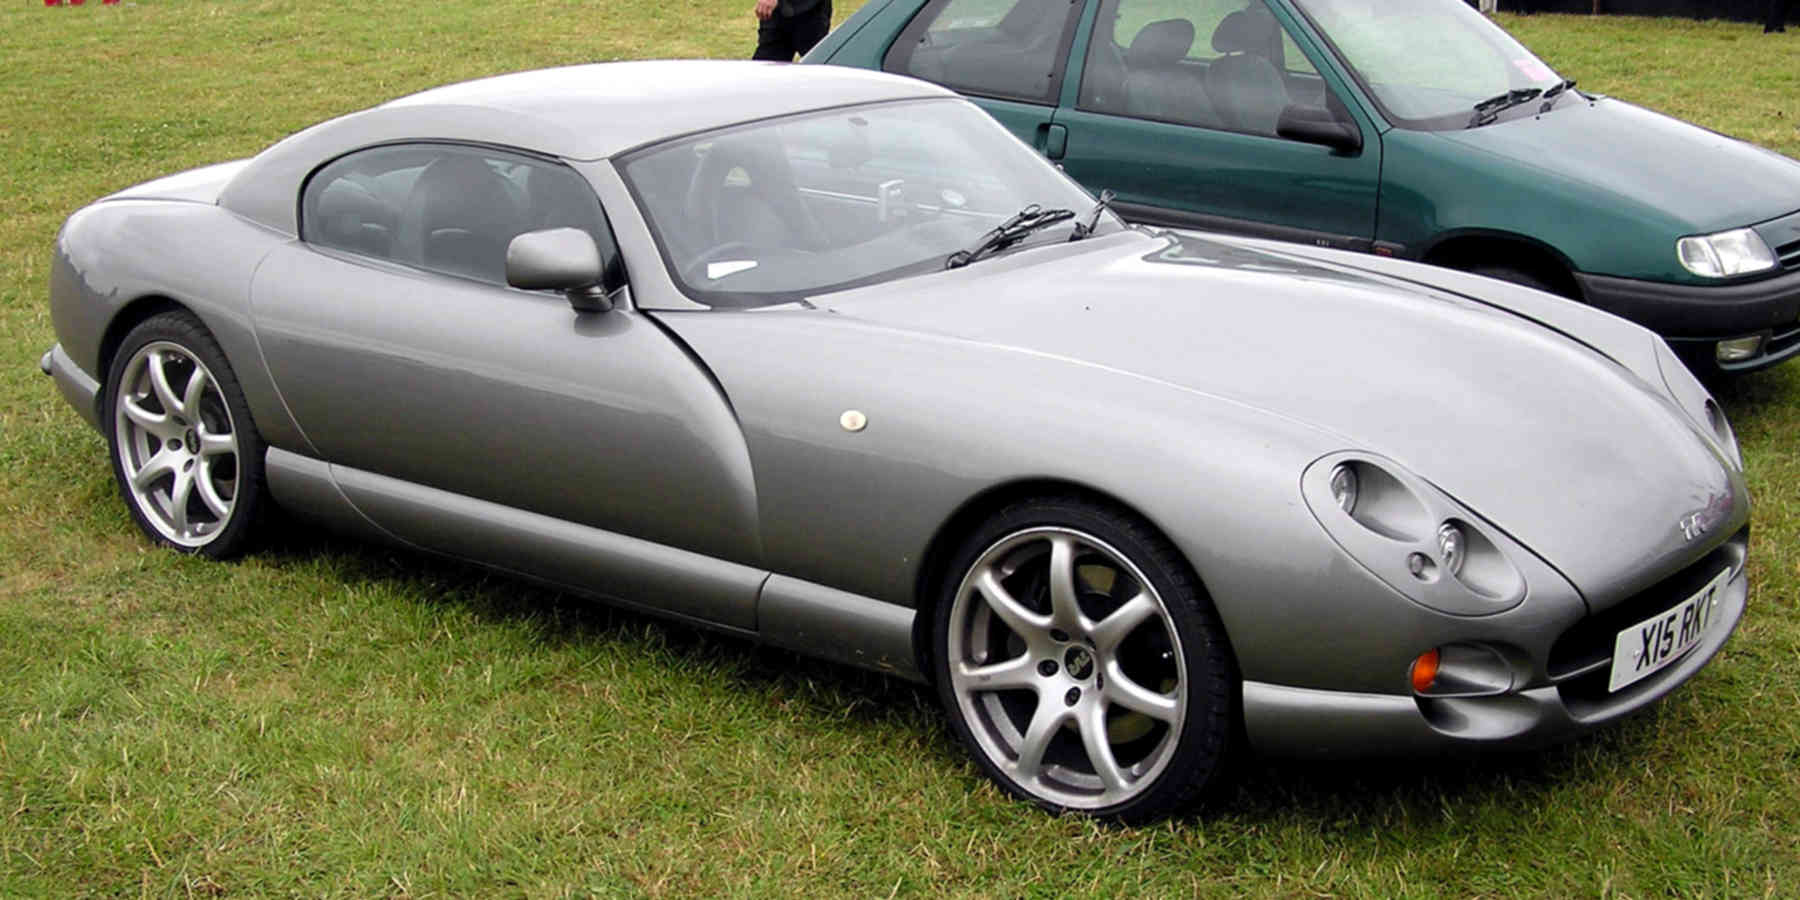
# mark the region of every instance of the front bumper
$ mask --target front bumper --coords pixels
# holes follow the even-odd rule
[[[1588,616],[1558,637],[1536,676],[1522,682],[1526,686],[1495,696],[1461,699],[1435,699],[1404,695],[1321,690],[1249,681],[1243,684],[1243,713],[1250,742],[1262,753],[1303,758],[1343,758],[1385,756],[1424,756],[1459,750],[1521,750],[1562,742],[1649,706],[1676,689],[1712,660],[1733,634],[1747,606],[1746,533],[1661,584],[1603,612]],[[1719,598],[1710,632],[1674,664],[1612,694],[1604,690],[1612,636],[1621,628],[1675,605],[1722,560],[1730,560],[1733,574]]]
[[[1763,368],[1800,354],[1800,269],[1789,268],[1781,274],[1755,281],[1715,286],[1684,285],[1579,273],[1575,274],[1588,304],[1636,322],[1661,334],[1695,371],[1746,371]],[[1721,340],[1758,336],[1764,337],[1761,352],[1749,359],[1720,364],[1714,355],[1714,346]]]
[[[102,430],[98,402],[100,386],[96,380],[77,365],[68,355],[59,343],[46,352],[40,359],[40,370],[54,379],[65,400],[79,412],[89,424],[97,430]]]

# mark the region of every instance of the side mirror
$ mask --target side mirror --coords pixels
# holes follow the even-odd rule
[[[526,290],[560,290],[566,294],[572,307],[581,312],[606,312],[613,308],[602,285],[603,266],[599,250],[591,236],[581,229],[565,227],[523,233],[511,239],[506,254],[506,277],[509,285]]]
[[[1353,123],[1338,118],[1327,108],[1290,105],[1282,112],[1276,127],[1277,136],[1286,139],[1325,146],[1342,155],[1351,156],[1359,154],[1363,146],[1360,129]]]

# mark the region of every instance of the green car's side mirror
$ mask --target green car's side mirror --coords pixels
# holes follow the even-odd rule
[[[1325,146],[1342,155],[1353,156],[1359,154],[1363,145],[1360,129],[1352,122],[1338,118],[1327,108],[1290,105],[1283,110],[1276,127],[1277,136],[1286,139]]]

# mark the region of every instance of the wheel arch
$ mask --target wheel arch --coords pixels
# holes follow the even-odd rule
[[[937,588],[941,583],[953,552],[982,522],[1010,504],[1034,498],[1069,496],[1121,510],[1142,520],[1169,544],[1192,572],[1204,592],[1206,588],[1203,574],[1162,525],[1139,507],[1107,491],[1072,480],[1052,477],[1019,478],[990,486],[966,499],[937,529],[927,544],[918,569],[913,592],[916,612],[912,628],[915,662],[927,683],[934,683],[932,636],[936,607],[942,598]]]
[[[1463,271],[1484,265],[1499,265],[1518,269],[1534,276],[1555,288],[1561,296],[1584,302],[1586,298],[1574,274],[1577,270],[1568,257],[1554,247],[1537,239],[1514,232],[1490,229],[1471,228],[1446,232],[1433,239],[1420,255],[1422,262]]]
[[[188,314],[204,322],[194,308],[163,294],[150,293],[129,301],[114,314],[103,332],[98,351],[97,363],[99,371],[95,373],[103,385],[110,373],[115,355],[129,333],[143,322],[157,315],[169,312],[179,312]]]

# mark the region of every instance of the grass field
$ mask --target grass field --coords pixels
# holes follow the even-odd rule
[[[647,56],[748,56],[753,32],[748,0],[353,3],[336,0],[175,1],[54,9],[20,0],[0,9],[0,533],[0,896],[414,896],[731,895],[1790,896],[1800,882],[1800,454],[1800,364],[1730,382],[1719,393],[1743,440],[1755,495],[1752,611],[1721,658],[1670,702],[1599,737],[1543,753],[1490,760],[1317,766],[1260,760],[1203,816],[1134,831],[1045,816],[998,795],[951,742],[928,691],[551,594],[454,565],[293,530],[244,562],[215,566],[152,549],[133,531],[108,475],[103,444],[60,400],[35,363],[53,339],[44,298],[49,245],[63,216],[94,197],[161,173],[249,154],[303,125],[439,82],[556,63]],[[1501,21],[1585,88],[1615,94],[1800,157],[1800,33],[1764,37],[1754,25],[1541,16]]]

